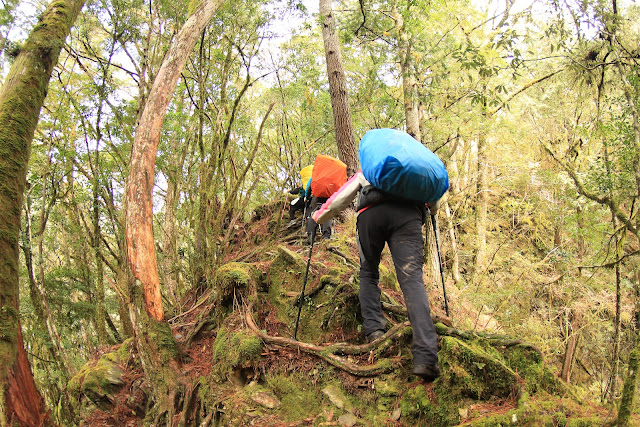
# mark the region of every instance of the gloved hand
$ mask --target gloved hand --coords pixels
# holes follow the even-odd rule
[[[438,201],[432,202],[427,203],[427,207],[429,208],[431,216],[432,215],[436,215],[440,207],[440,198]]]

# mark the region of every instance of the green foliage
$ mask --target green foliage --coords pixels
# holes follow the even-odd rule
[[[456,288],[451,301],[457,326],[470,329],[494,328],[534,343],[551,366],[543,368],[536,353],[518,347],[505,352],[478,344],[460,344],[448,338],[442,341],[452,370],[436,386],[436,400],[421,386],[403,398],[404,388],[394,384],[382,398],[391,409],[397,393],[412,420],[445,424],[457,422],[458,408],[437,390],[446,384],[470,396],[506,395],[513,385],[530,394],[566,392],[554,375],[562,360],[568,333],[579,333],[579,361],[571,378],[590,397],[606,389],[612,368],[615,281],[614,270],[600,266],[622,257],[622,359],[626,362],[633,340],[633,287],[638,237],[620,227],[614,234],[609,208],[581,195],[562,167],[539,148],[542,141],[575,171],[587,190],[613,199],[623,212],[637,212],[635,131],[630,100],[638,100],[637,45],[638,9],[620,5],[615,47],[607,44],[611,16],[608,2],[568,2],[562,11],[552,2],[544,3],[544,20],[530,8],[490,17],[466,1],[403,1],[362,2],[363,9],[348,2],[334,8],[342,44],[356,140],[372,127],[402,128],[405,120],[401,44],[411,42],[410,68],[420,102],[422,140],[447,163],[451,184],[448,200],[451,216],[442,211],[441,234],[448,289]],[[202,36],[180,78],[168,110],[157,155],[153,207],[156,249],[167,312],[179,314],[184,307],[167,307],[201,284],[198,269],[217,272],[218,303],[255,285],[257,271],[233,260],[257,259],[254,249],[260,237],[249,230],[250,215],[261,205],[282,212],[282,192],[299,184],[299,168],[312,163],[317,153],[337,156],[333,133],[333,119],[318,22],[311,16],[280,45],[270,34],[275,14],[304,10],[301,2],[227,1]],[[35,279],[49,303],[52,319],[75,367],[83,365],[98,344],[94,330],[98,277],[104,278],[106,311],[122,335],[124,246],[123,193],[137,118],[173,36],[199,1],[155,2],[113,0],[88,3],[51,81],[30,154],[27,192]],[[322,342],[329,326],[338,324],[351,333],[359,327],[357,299],[340,299],[353,289],[351,263],[332,257],[333,273],[316,277],[313,267],[307,286],[319,283],[326,288],[304,302],[301,323],[303,340]],[[290,333],[298,310],[291,295],[300,292],[306,263],[306,251],[263,249],[259,256],[275,254],[268,291],[259,297],[272,303],[282,336]],[[19,314],[36,375],[48,401],[55,402],[55,387],[62,375],[46,363],[54,344],[44,325],[40,325],[26,285],[21,289]],[[213,356],[229,365],[255,361],[262,344],[253,336],[219,331]],[[487,242],[490,265],[473,278],[479,190],[489,196]],[[278,388],[303,395],[298,402],[291,397],[288,421],[301,420],[323,404],[310,389],[281,383]],[[577,422],[554,406],[541,419],[522,410],[494,418],[494,426],[517,419],[559,424]],[[487,136],[488,187],[477,188],[478,135]],[[178,354],[169,329],[150,331],[166,350],[167,358]],[[5,1],[0,14],[0,36],[13,23],[15,1]],[[356,217],[343,225],[345,240],[334,244],[348,254]],[[397,282],[389,262],[381,268],[381,283],[389,288]],[[6,339],[18,312],[1,315]],[[267,108],[275,102],[258,145],[257,132]],[[460,282],[451,288],[454,255],[458,255]],[[275,215],[267,226],[274,240],[280,238]],[[0,39],[0,50],[10,51],[17,41]],[[564,72],[527,88],[528,84],[557,70]],[[20,284],[30,282],[22,259]],[[99,232],[95,237],[92,219],[97,206]],[[167,295],[173,279],[177,298]],[[449,238],[450,231],[456,233],[456,252]],[[104,261],[104,272],[98,272],[98,256]],[[427,270],[426,283],[437,282]],[[440,300],[431,298],[436,313]]]

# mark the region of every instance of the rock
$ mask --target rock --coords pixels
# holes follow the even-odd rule
[[[402,408],[398,407],[393,412],[391,416],[391,418],[393,421],[397,421],[400,419],[401,415],[401,409]]]
[[[254,393],[250,398],[255,402],[266,408],[271,409],[280,408],[281,404],[280,400],[275,396],[269,393],[262,391]]]
[[[330,385],[321,391],[326,395],[327,395],[332,403],[337,407],[351,413],[353,409],[351,405],[345,398],[341,390],[337,386],[333,385]]]
[[[358,421],[358,418],[354,415],[350,413],[348,413],[343,415],[338,418],[338,423],[343,426],[351,427],[355,425]]]

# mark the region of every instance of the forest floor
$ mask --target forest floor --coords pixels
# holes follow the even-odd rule
[[[279,220],[280,210],[240,227],[224,264],[255,269],[257,278],[248,287],[236,286],[231,302],[223,303],[210,288],[188,292],[169,322],[180,350],[180,381],[185,387],[183,410],[168,415],[165,425],[356,426],[472,425],[477,426],[534,425],[566,426],[612,424],[616,412],[585,397],[583,392],[558,380],[556,367],[545,365],[543,355],[527,343],[485,331],[460,331],[438,322],[440,362],[443,374],[434,384],[426,384],[408,373],[410,367],[409,336],[402,330],[403,314],[387,313],[390,323],[399,329],[376,346],[361,352],[334,352],[338,363],[328,363],[327,351],[314,353],[312,346],[324,349],[336,342],[359,349],[366,345],[360,329],[357,296],[358,253],[354,237],[355,219],[347,218],[336,225],[333,239],[315,243],[307,286],[308,299],[304,301],[300,324],[299,342],[292,339],[297,310],[296,299],[300,291],[310,247],[304,244],[301,227],[287,228],[285,219]],[[144,418],[150,407],[144,372],[132,347],[122,352],[122,344],[105,350],[87,365],[96,366],[110,353],[122,372],[115,388],[89,386],[86,372],[74,396],[83,426],[139,426],[151,424]],[[397,286],[389,254],[383,256],[381,282],[385,299],[397,308],[405,305]],[[435,288],[429,290],[434,320],[444,319],[442,299]],[[391,364],[378,373],[368,374],[341,368],[339,364],[368,370],[381,360]],[[462,300],[452,304],[458,318],[472,312]],[[255,305],[251,314],[260,330],[252,330],[246,314]],[[258,348],[252,344],[258,335]],[[274,239],[274,226],[279,237]]]

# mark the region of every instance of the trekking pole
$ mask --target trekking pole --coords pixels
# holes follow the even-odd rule
[[[301,311],[304,300],[304,294],[309,272],[310,264],[314,242],[315,241],[316,227],[314,227],[311,233],[311,243],[309,253],[303,284],[301,295],[299,301],[299,308],[295,327],[294,336],[294,340],[297,340],[297,334],[299,323]]]
[[[446,314],[449,318],[449,309],[446,291],[445,284],[443,268],[439,246],[437,228],[435,215],[434,215],[429,212],[431,215],[432,225],[434,233],[437,251],[439,267],[440,267],[440,271],[442,283]]]

